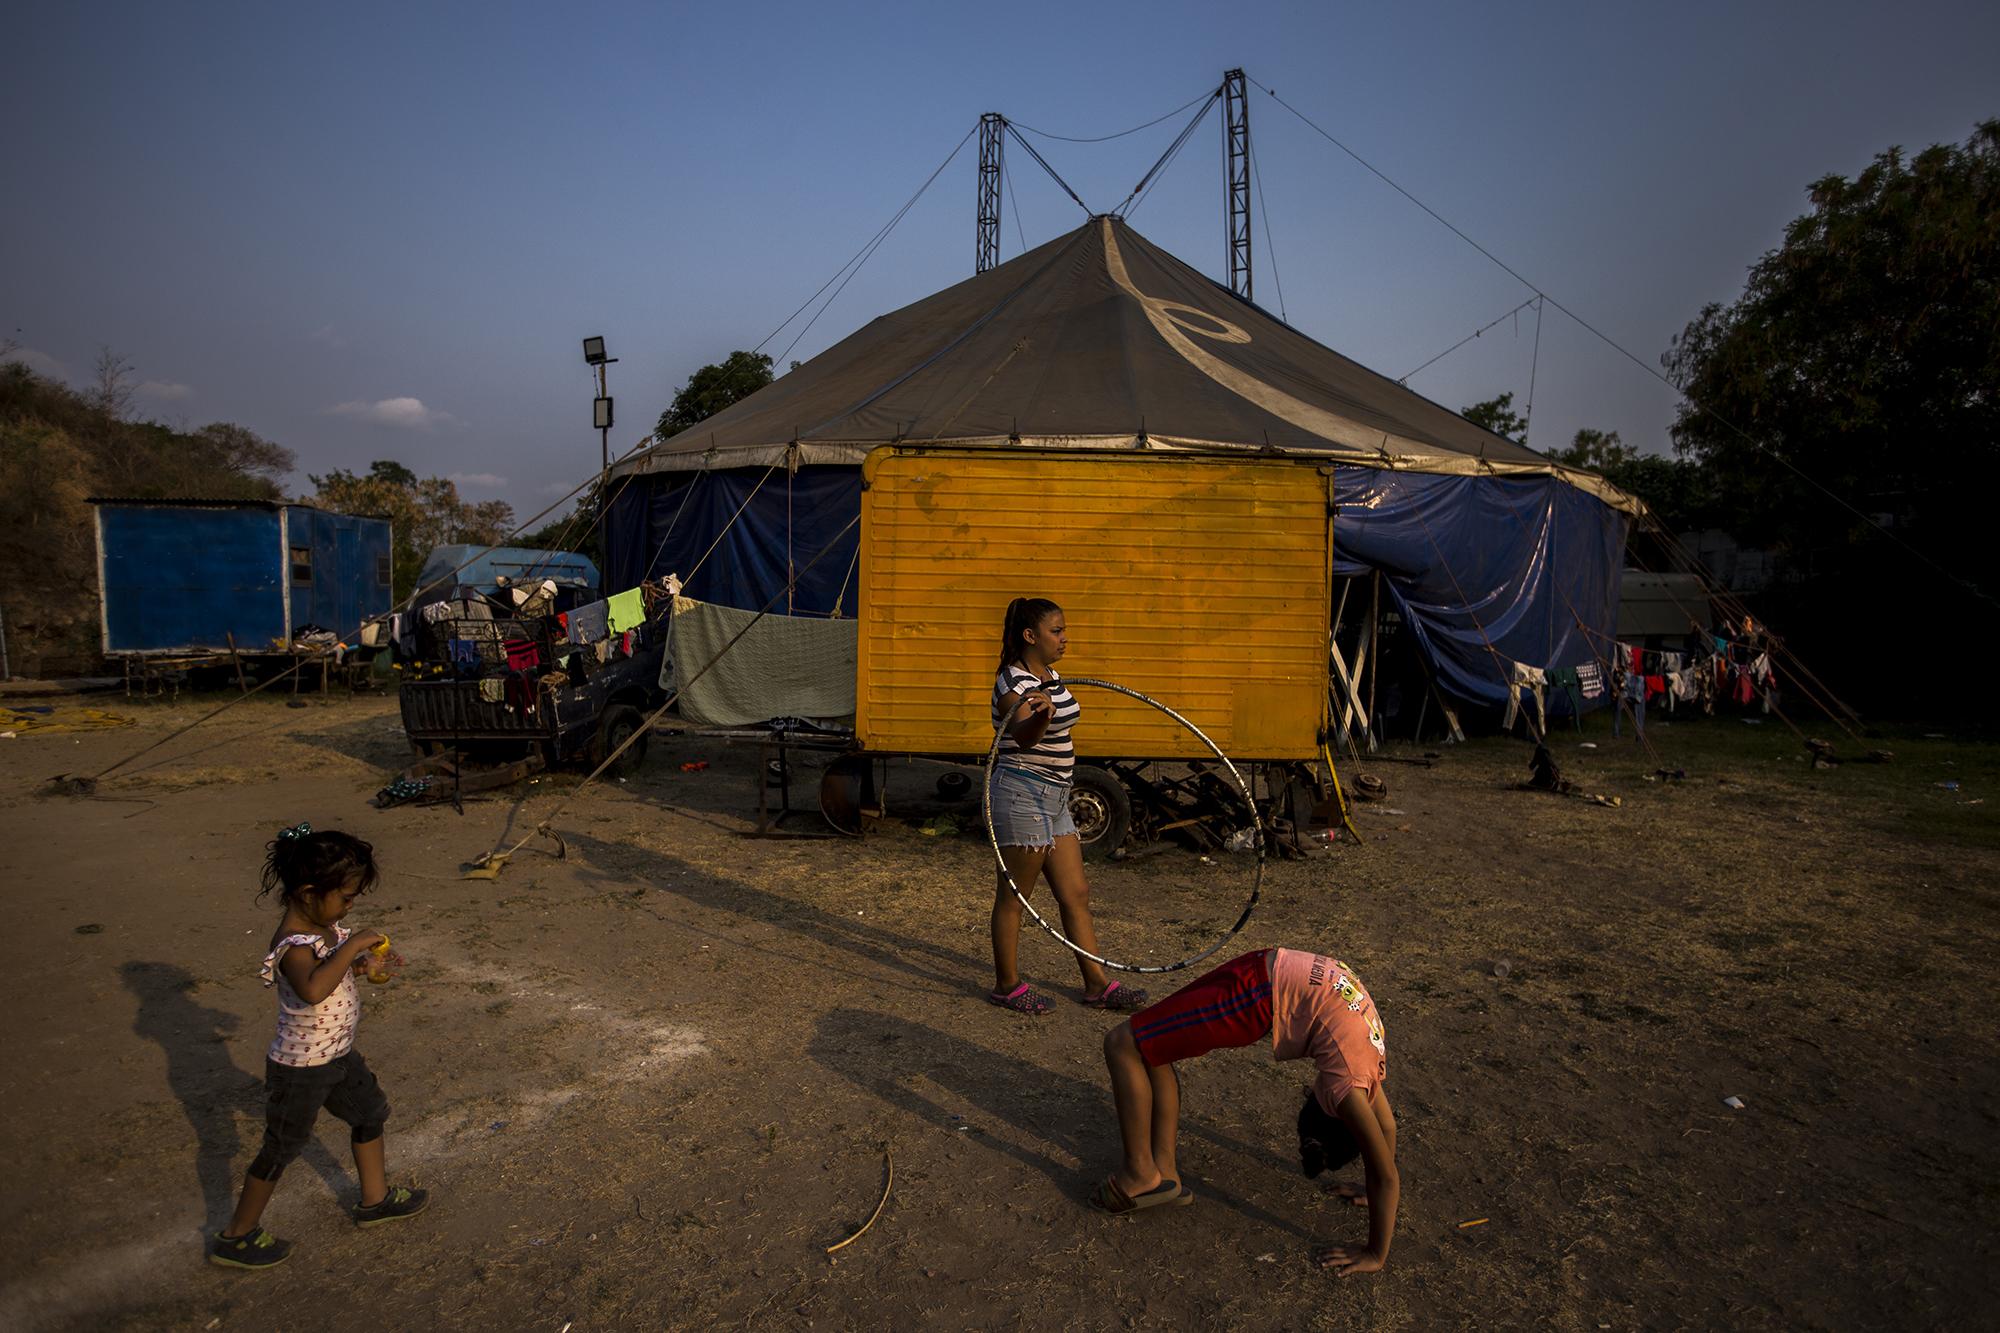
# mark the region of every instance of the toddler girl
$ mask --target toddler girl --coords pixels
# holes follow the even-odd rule
[[[360,1182],[360,1200],[350,1213],[362,1227],[415,1215],[428,1204],[425,1190],[386,1185],[382,1129],[391,1109],[374,1076],[353,1046],[360,1008],[354,973],[367,965],[366,952],[386,937],[370,928],[352,932],[340,924],[354,902],[379,880],[370,843],[337,831],[316,832],[305,822],[281,831],[269,846],[259,899],[277,890],[285,909],[260,972],[266,985],[278,988],[278,1029],[266,1059],[266,1132],[260,1152],[249,1167],[234,1216],[209,1247],[212,1264],[261,1270],[285,1261],[292,1246],[257,1225],[284,1167],[304,1149],[322,1107],[352,1127],[352,1150]]]

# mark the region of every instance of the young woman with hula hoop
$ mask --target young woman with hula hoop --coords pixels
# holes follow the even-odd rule
[[[991,924],[996,985],[988,1001],[1018,1014],[1038,1017],[1053,1008],[1050,1001],[1019,978],[1017,958],[1023,907],[1013,885],[1027,895],[1046,874],[1067,937],[1089,953],[1098,953],[1079,838],[1069,808],[1075,759],[1071,732],[1082,710],[1054,667],[1066,651],[1066,626],[1061,608],[1045,598],[1015,598],[1008,607],[992,700],[992,724],[999,736],[990,794],[994,832],[1006,870],[997,872]],[[1146,992],[1110,979],[1101,964],[1079,954],[1085,1005],[1126,1013],[1144,1006]]]

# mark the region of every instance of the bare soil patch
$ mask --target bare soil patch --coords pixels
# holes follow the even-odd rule
[[[12,1148],[0,1248],[0,1324],[21,1328],[468,1326],[1440,1327],[1938,1326],[1991,1319],[2000,1174],[2000,840],[1986,796],[2000,781],[1994,749],[1899,737],[1895,764],[1814,772],[1780,727],[1654,726],[1655,756],[1597,732],[1556,742],[1572,776],[1625,802],[1616,810],[1514,789],[1528,758],[1519,741],[1454,746],[1434,769],[1380,764],[1390,795],[1355,815],[1367,843],[1273,868],[1241,948],[1312,944],[1353,962],[1383,1010],[1403,1138],[1404,1208],[1389,1270],[1341,1282],[1310,1266],[1312,1244],[1362,1236],[1366,1221],[1299,1175],[1289,1126],[1306,1069],[1238,1050],[1186,1065],[1182,1159],[1197,1205],[1108,1221],[1083,1203],[1116,1151],[1098,1042],[1110,1019],[1071,1002],[1032,1022],[986,1005],[989,865],[973,805],[938,802],[932,765],[896,766],[887,820],[862,842],[749,840],[757,751],[688,741],[659,745],[638,777],[586,792],[560,820],[570,858],[523,854],[492,884],[459,880],[458,865],[537,820],[575,776],[553,775],[499,799],[381,812],[366,801],[407,755],[391,700],[246,704],[109,778],[93,800],[43,795],[51,774],[95,771],[213,704],[131,706],[135,728],[0,740],[0,874],[10,911],[0,950],[8,1017],[0,1128]],[[354,1191],[338,1126],[288,1174],[266,1221],[300,1246],[284,1269],[250,1276],[205,1267],[200,1234],[220,1221],[262,1131],[260,1079],[273,1002],[255,979],[272,912],[251,901],[264,841],[300,818],[374,839],[387,877],[354,918],[389,930],[409,964],[401,981],[368,990],[361,1044],[391,1096],[390,1169],[437,1192],[424,1220],[359,1233],[338,1209]],[[1095,871],[1099,933],[1121,957],[1174,958],[1228,923],[1247,888],[1248,863],[1174,851]],[[1061,947],[1036,934],[1023,944],[1028,975],[1070,999],[1077,974]],[[830,1259],[880,1197],[886,1145],[896,1186],[873,1231]],[[965,816],[959,835],[923,832],[943,812]]]

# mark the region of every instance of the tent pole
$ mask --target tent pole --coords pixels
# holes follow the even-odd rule
[[[1376,570],[1372,575],[1369,656],[1368,666],[1369,684],[1367,735],[1369,753],[1376,753],[1379,716],[1376,711],[1376,683],[1379,677],[1380,570]]]

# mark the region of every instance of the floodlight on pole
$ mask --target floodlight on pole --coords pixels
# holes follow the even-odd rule
[[[600,431],[601,453],[601,469],[607,473],[609,464],[608,433],[613,423],[613,399],[608,395],[606,368],[618,360],[608,356],[604,336],[593,336],[582,339],[585,363],[596,369],[597,393],[593,401],[593,427]]]

